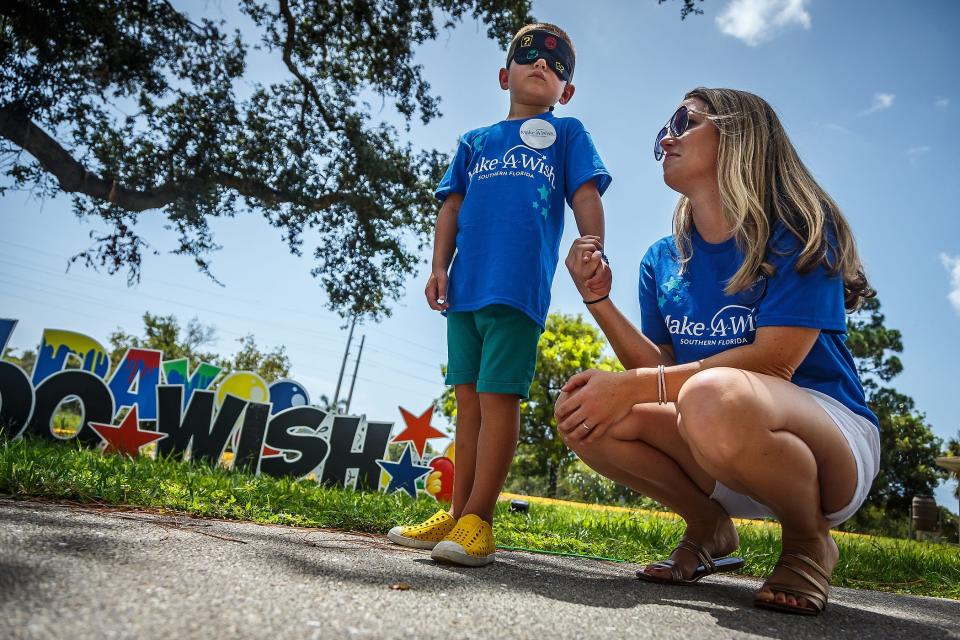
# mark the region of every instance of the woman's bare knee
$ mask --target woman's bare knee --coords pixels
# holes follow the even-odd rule
[[[682,438],[693,449],[703,454],[709,453],[727,456],[738,456],[740,447],[747,437],[747,432],[756,426],[756,414],[749,418],[755,405],[755,390],[751,389],[744,372],[734,368],[712,368],[700,372],[689,378],[680,391],[677,402],[678,418],[677,428]]]

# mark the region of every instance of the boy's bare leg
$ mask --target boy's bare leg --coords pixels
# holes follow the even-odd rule
[[[461,513],[472,513],[486,521],[492,523],[495,504],[502,489],[514,455],[518,439],[520,426],[519,397],[511,394],[479,393],[482,422],[477,445],[475,467],[477,471],[469,498]],[[459,449],[457,453],[456,466],[460,464]]]
[[[481,412],[480,401],[475,384],[461,384],[455,386],[457,408],[455,442],[454,485],[453,496],[450,513],[453,517],[459,519],[470,496],[474,481],[476,467],[477,443],[481,425]]]

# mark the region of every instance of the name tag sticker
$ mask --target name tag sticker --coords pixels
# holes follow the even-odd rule
[[[520,137],[524,144],[534,149],[543,149],[551,146],[556,140],[556,131],[553,125],[549,122],[538,118],[534,118],[523,123],[520,128]]]

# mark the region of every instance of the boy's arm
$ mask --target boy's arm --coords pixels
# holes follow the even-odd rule
[[[450,307],[447,298],[448,270],[455,251],[458,213],[464,198],[463,194],[451,192],[446,197],[440,209],[436,223],[433,256],[431,272],[425,290],[427,301],[431,309],[442,311]]]
[[[595,180],[591,179],[583,183],[575,192],[571,200],[577,226],[581,236],[595,236],[600,238],[601,247],[604,241],[604,213],[601,198]]]
[[[595,292],[604,290],[609,288],[611,278],[610,272],[602,258],[602,249],[604,241],[604,217],[602,201],[595,180],[591,179],[582,184],[575,192],[572,199],[572,205],[576,222],[581,237],[588,236],[599,238],[601,250],[597,252],[584,252],[580,259],[585,262],[594,262],[594,275],[587,281],[587,285],[590,290]]]

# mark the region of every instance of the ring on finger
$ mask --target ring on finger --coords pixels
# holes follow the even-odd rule
[[[585,429],[589,431],[592,428],[584,421],[583,421],[580,426]]]

